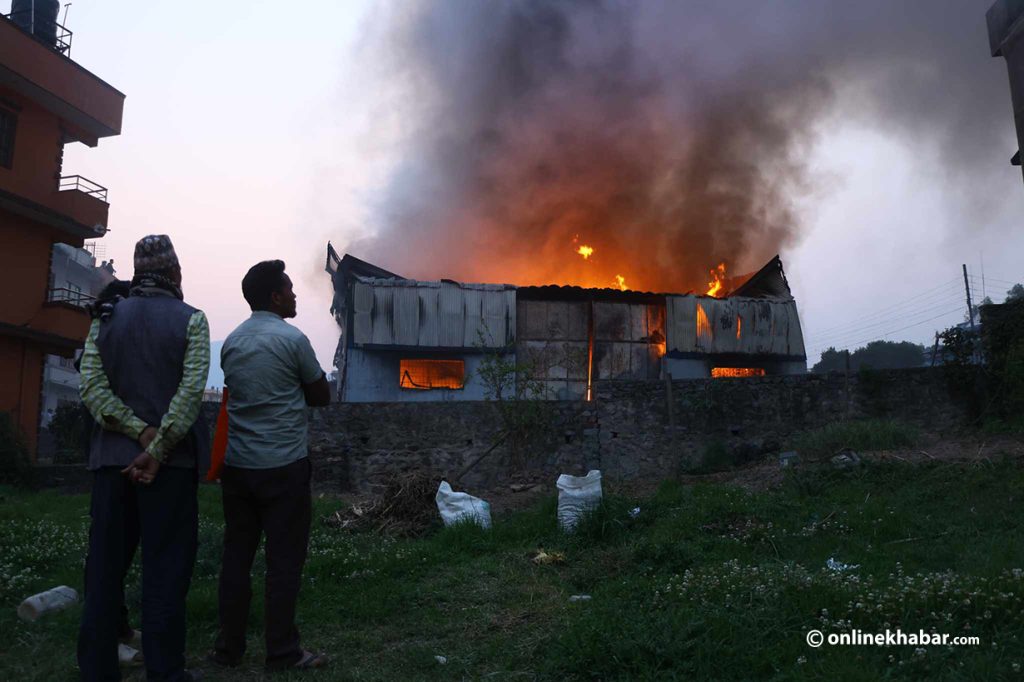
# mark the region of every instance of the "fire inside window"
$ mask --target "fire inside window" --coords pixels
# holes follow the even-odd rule
[[[463,360],[437,360],[404,359],[400,361],[400,388],[419,390],[442,389],[462,389],[464,385],[465,368]]]
[[[763,368],[745,368],[723,367],[714,367],[711,372],[712,378],[736,378],[760,376],[765,376],[766,372]]]

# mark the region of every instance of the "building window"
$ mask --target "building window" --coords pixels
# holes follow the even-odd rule
[[[723,367],[716,367],[712,369],[711,376],[714,378],[738,378],[760,376],[765,376],[767,372],[762,368],[745,368]]]
[[[17,118],[15,114],[4,109],[0,109],[0,167],[12,169]]]
[[[419,390],[440,389],[462,389],[464,385],[465,368],[463,360],[441,360],[401,359],[400,364],[400,388]]]

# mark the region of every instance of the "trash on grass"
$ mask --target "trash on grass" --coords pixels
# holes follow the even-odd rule
[[[832,464],[838,468],[847,468],[859,465],[861,461],[861,459],[857,452],[849,448],[842,449],[834,456],[831,459]]]
[[[59,586],[27,598],[18,607],[17,614],[23,621],[33,622],[45,614],[61,610],[77,603],[79,599],[78,593],[73,588],[66,586]]]
[[[849,564],[838,561],[833,558],[829,558],[826,563],[826,567],[831,570],[839,572],[851,570],[859,568],[859,564]]]
[[[639,516],[641,509],[640,507],[636,507],[631,510],[630,509],[629,515],[631,518],[635,518]]]
[[[784,468],[798,464],[800,460],[799,455],[796,451],[789,451],[783,452],[779,455],[779,460],[780,466]]]
[[[564,553],[558,552],[547,552],[541,547],[532,559],[533,563],[538,565],[559,564],[565,563],[566,559]]]
[[[588,601],[592,599],[591,595],[584,594],[582,595],[574,595],[570,596],[569,601],[572,602]]]
[[[559,493],[557,515],[560,527],[566,531],[572,531],[576,526],[585,513],[597,507],[602,500],[601,474],[600,470],[592,470],[585,476],[580,477],[563,474],[558,477],[556,483]]]
[[[453,491],[448,481],[442,481],[437,491],[436,498],[437,507],[446,526],[450,526],[456,523],[468,521],[479,525],[486,529],[491,527],[491,520],[490,505],[486,501],[463,492]]]
[[[447,664],[448,660],[445,656],[437,655],[434,656],[434,657],[436,661],[440,664],[444,665]]]

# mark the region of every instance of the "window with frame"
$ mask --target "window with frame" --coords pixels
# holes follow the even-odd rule
[[[465,370],[464,361],[460,360],[404,359],[400,361],[400,387],[404,389],[420,390],[443,389],[462,389],[464,385]]]
[[[16,132],[17,116],[13,112],[0,108],[0,167],[12,169],[13,161],[15,136]]]

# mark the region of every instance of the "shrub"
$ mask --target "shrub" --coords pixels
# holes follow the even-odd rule
[[[9,412],[0,412],[0,482],[15,484],[24,483],[31,467],[30,457],[26,443],[17,425]]]
[[[801,434],[794,439],[794,446],[804,457],[813,458],[827,457],[844,448],[867,451],[891,449],[914,446],[919,438],[916,428],[898,420],[884,419],[865,420],[834,423],[822,428]]]

